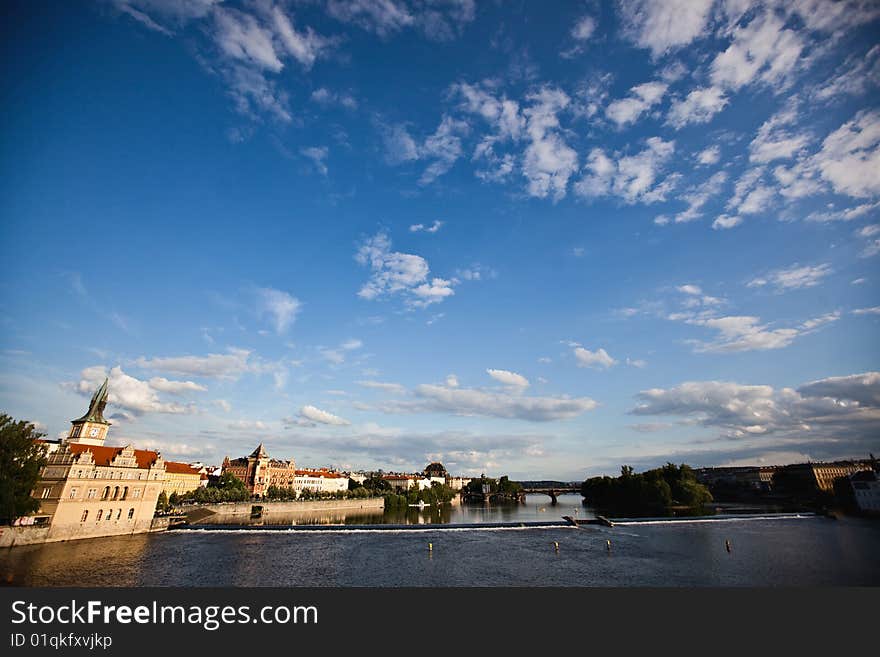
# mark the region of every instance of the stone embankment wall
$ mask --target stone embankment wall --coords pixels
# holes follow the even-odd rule
[[[362,499],[303,501],[241,502],[231,503],[205,504],[179,507],[178,511],[194,521],[207,515],[216,515],[226,517],[250,517],[254,506],[262,507],[262,516],[266,517],[274,515],[295,516],[299,513],[307,515],[322,511],[337,510],[379,510],[384,509],[384,498],[368,498]]]
[[[149,522],[140,522],[133,524],[122,522],[113,521],[102,523],[87,523],[77,526],[61,526],[57,525],[41,526],[32,525],[28,526],[0,526],[0,548],[84,539],[147,533],[157,531],[164,531],[168,526],[168,518],[156,518]]]

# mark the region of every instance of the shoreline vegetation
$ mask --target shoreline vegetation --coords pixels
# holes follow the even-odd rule
[[[589,478],[582,483],[581,490],[584,505],[592,508],[602,515],[623,518],[629,518],[713,515],[715,510],[708,506],[714,499],[707,487],[697,481],[695,472],[690,466],[668,463],[664,466],[636,474],[631,466],[621,466],[621,476],[614,478],[607,476]]]

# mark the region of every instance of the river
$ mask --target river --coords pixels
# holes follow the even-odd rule
[[[371,529],[362,517],[349,521],[362,527],[322,531],[244,530],[179,530],[162,533],[19,547],[0,551],[0,576],[6,584],[30,586],[507,586],[797,586],[880,585],[880,521],[788,515],[776,518],[743,517],[621,524],[614,527],[472,528],[439,529],[429,524],[417,529]],[[579,504],[579,496],[561,496],[558,506],[551,506],[547,497],[528,497],[526,505],[499,507],[453,507],[446,510],[446,523],[559,521],[562,515],[590,516]],[[405,522],[421,522],[436,511],[404,512]],[[389,513],[384,520],[399,523],[402,516]]]

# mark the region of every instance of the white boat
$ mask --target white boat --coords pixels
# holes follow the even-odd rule
[[[414,507],[423,508],[427,506],[431,506],[430,504],[426,504],[423,500],[421,500],[416,504],[410,504],[407,506],[411,507]]]

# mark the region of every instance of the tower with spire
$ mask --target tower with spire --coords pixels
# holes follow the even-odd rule
[[[88,410],[82,417],[71,421],[72,427],[68,438],[68,442],[102,446],[106,438],[110,423],[102,416],[107,403],[108,393],[108,381],[106,377],[104,382],[92,397]]]

